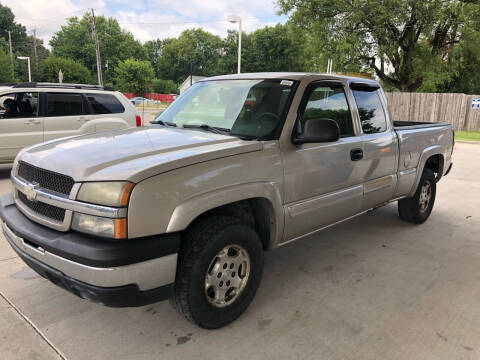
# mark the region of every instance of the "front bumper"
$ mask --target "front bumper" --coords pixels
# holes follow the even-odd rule
[[[175,279],[176,267],[180,238],[178,234],[166,234],[162,236],[128,240],[119,242],[97,239],[75,232],[64,233],[46,228],[31,221],[16,208],[12,194],[0,196],[0,217],[3,221],[2,230],[8,242],[21,258],[33,269],[42,276],[65,289],[83,298],[109,306],[138,306],[162,300],[170,297]]]

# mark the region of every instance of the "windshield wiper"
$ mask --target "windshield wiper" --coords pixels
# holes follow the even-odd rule
[[[218,127],[213,127],[207,124],[185,124],[184,123],[183,128],[195,128],[204,130],[209,131],[213,133],[221,134],[223,135],[228,134],[230,133],[230,129]]]
[[[165,121],[159,120],[154,120],[149,122],[152,124],[159,124],[165,126],[177,127],[177,124],[176,124],[172,122]]]

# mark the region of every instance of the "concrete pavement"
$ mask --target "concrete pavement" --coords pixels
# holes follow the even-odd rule
[[[0,298],[0,352],[5,359],[59,358],[55,348],[69,359],[161,359],[196,359],[213,358],[236,359],[403,359],[480,359],[480,152],[480,145],[457,143],[454,155],[454,167],[451,173],[438,184],[436,202],[432,216],[424,225],[416,226],[399,221],[395,203],[267,254],[263,281],[255,299],[246,313],[230,326],[216,331],[202,330],[187,322],[165,302],[139,308],[121,309],[106,308],[78,298],[51,284],[26,267],[7,245],[4,239],[0,237],[0,292],[36,326],[37,331],[7,303]],[[8,190],[8,171],[0,171],[0,193]]]

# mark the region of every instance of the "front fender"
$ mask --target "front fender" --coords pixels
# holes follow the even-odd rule
[[[280,192],[277,186],[271,182],[253,182],[255,183],[240,184],[217,189],[191,198],[178,205],[173,212],[167,227],[167,232],[175,232],[185,230],[195,218],[209,210],[238,201],[256,198],[262,198],[268,200],[272,208],[270,229],[271,233],[271,244],[276,244],[283,234],[284,222],[284,216],[282,202]]]
[[[282,196],[283,192],[283,167],[277,142],[263,144],[263,151],[251,151],[231,156],[227,156],[186,166],[150,177],[136,184],[130,197],[128,212],[128,228],[129,238],[134,238],[185,230],[194,219],[208,210],[237,201],[255,198],[266,199],[263,203],[268,204],[271,222],[275,224],[271,230],[271,241],[275,241],[272,232],[277,236],[281,235],[283,228]]]

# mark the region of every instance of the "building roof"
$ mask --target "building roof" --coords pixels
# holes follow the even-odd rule
[[[207,77],[203,76],[192,75],[192,83],[194,83],[206,78]],[[188,76],[182,83],[179,87],[180,88],[184,87],[185,85],[189,85],[190,80],[190,76]]]

